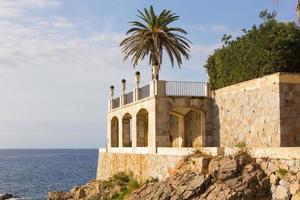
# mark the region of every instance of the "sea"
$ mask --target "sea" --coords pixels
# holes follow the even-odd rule
[[[77,185],[81,185],[92,179],[95,179],[98,156],[98,149],[0,149],[0,194],[6,193],[10,193],[26,200],[43,200],[47,198],[48,191],[67,191]]]

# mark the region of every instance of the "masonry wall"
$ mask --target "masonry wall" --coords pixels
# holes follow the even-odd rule
[[[132,173],[132,174],[139,182],[143,182],[147,180],[147,179],[151,177],[156,178],[163,179],[168,176],[168,170],[174,168],[177,162],[184,158],[184,156],[166,155],[148,154],[134,154],[118,153],[114,153],[100,152],[98,161],[97,178],[99,180],[105,180],[119,172],[125,172],[128,174]]]
[[[212,115],[213,127],[213,131],[215,146],[228,147],[243,145],[250,147],[267,147],[290,146],[300,146],[299,138],[300,130],[299,122],[300,118],[300,78],[299,74],[277,73],[237,84],[213,91],[213,111]]]
[[[194,130],[187,130],[186,128],[182,134],[178,132],[179,126],[183,126],[184,129],[186,127],[183,125],[187,123],[186,119],[181,123],[176,116],[178,116],[184,120],[185,119],[181,117],[187,116],[189,111],[194,111],[199,113],[199,117],[194,117],[194,120],[198,120],[197,129],[201,132],[200,137],[196,138],[193,143],[191,147],[212,146],[213,140],[211,126],[212,128],[211,107],[211,99],[204,97],[186,97],[156,96],[156,127],[157,147],[178,147],[176,139],[172,144],[172,140],[176,135],[185,134],[183,137],[189,136],[193,138],[193,134],[187,135]],[[196,129],[196,126],[190,128]],[[191,122],[192,118],[188,121]],[[200,117],[202,119],[197,119]]]
[[[162,180],[168,177],[173,172],[176,165],[177,164],[188,155],[193,153],[193,149],[185,150],[181,148],[165,148],[167,149],[161,148],[158,150],[166,152],[162,154],[161,152],[157,154],[137,153],[106,152],[105,149],[100,149],[97,170],[97,180],[105,180],[111,177],[118,172],[125,172],[128,174],[132,174],[139,182],[143,182],[152,177]],[[286,177],[300,179],[300,147],[276,147],[274,148],[250,148],[246,150],[256,161],[266,173],[268,175],[275,174],[280,169],[286,170],[291,174]],[[231,148],[227,147],[223,148],[212,148],[199,148],[200,151],[212,156],[222,155],[223,156],[237,155],[241,148]],[[197,162],[191,165],[196,165],[201,170],[206,169],[210,160],[210,157],[197,157]]]
[[[281,146],[300,146],[300,74],[290,74],[282,73],[280,77],[280,114],[281,136]]]

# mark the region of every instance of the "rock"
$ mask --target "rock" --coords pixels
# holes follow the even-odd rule
[[[297,176],[297,180],[300,180],[300,171],[299,171],[296,176]]]
[[[299,169],[297,167],[293,166],[289,168],[291,169],[290,170],[293,175],[296,175],[299,171]]]
[[[0,200],[6,200],[14,197],[13,196],[12,194],[5,193],[7,194],[0,194]]]
[[[279,179],[273,172],[270,176],[270,183],[276,185],[280,184],[279,183]]]
[[[252,160],[247,154],[242,154],[235,157],[216,157],[211,160],[208,169],[208,174],[204,175],[195,171],[187,171],[171,175],[169,178],[161,182],[150,184],[146,183],[139,189],[132,194],[129,199],[132,200],[154,200],[158,199],[163,200],[217,200],[262,199],[268,199],[270,186],[270,180],[264,173]]]
[[[283,163],[279,164],[279,168],[282,169],[286,170],[287,172],[289,169],[289,167],[285,164],[281,164]]]
[[[296,194],[292,196],[291,200],[300,200],[300,195],[298,194]]]
[[[280,185],[278,185],[275,192],[273,197],[277,200],[289,200],[290,198],[290,194],[287,188],[284,187]]]
[[[279,182],[279,186],[280,185],[286,188],[287,189],[289,189],[290,185],[290,183],[285,180],[280,180]]]
[[[228,157],[221,159],[214,159],[210,162],[209,167],[209,173],[212,174],[213,177],[217,179],[226,180],[231,178],[235,176],[238,170],[238,165],[237,161],[234,158]]]
[[[72,200],[72,197],[70,192],[56,191],[54,192],[48,192],[48,200]]]
[[[297,182],[296,182],[290,185],[290,192],[293,196],[294,195],[298,192],[300,191],[300,184]]]
[[[272,173],[277,172],[275,171],[279,170],[278,162],[272,161],[270,161],[268,166],[268,170]]]
[[[277,185],[272,184],[270,190],[272,194],[275,193],[277,187],[275,186]]]
[[[78,188],[74,193],[72,196],[74,197],[72,198],[79,199],[83,198],[87,196],[85,193],[84,189],[80,188]]]

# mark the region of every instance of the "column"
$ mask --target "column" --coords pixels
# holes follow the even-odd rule
[[[140,73],[138,70],[135,74],[135,84],[136,82],[134,93],[134,102],[138,101],[140,97]]]
[[[137,147],[137,116],[135,115],[133,115],[131,121],[132,125],[131,123],[131,127],[132,139],[131,137],[132,141],[132,147]]]
[[[121,106],[125,105],[125,98],[126,84],[126,80],[124,79],[122,79],[121,84],[121,90],[122,94],[121,92],[120,102]]]
[[[114,91],[114,87],[112,84],[110,87],[110,93],[109,106],[109,110],[113,109],[113,105]]]
[[[184,115],[177,115],[178,117],[178,133],[180,140],[178,143],[179,145],[179,147],[184,147],[185,141],[185,137],[184,133],[185,135],[184,119]]]
[[[149,122],[148,137],[148,143],[149,153],[154,154],[157,152],[156,134],[156,121],[155,110],[149,110],[148,117]],[[155,109],[155,108],[156,107],[152,108]]]
[[[121,118],[120,117],[118,121],[119,125],[119,131],[118,129],[119,133],[118,132],[119,136],[118,140],[119,138],[119,147],[123,147],[123,137],[121,136],[123,136],[122,132],[123,128],[123,119]]]

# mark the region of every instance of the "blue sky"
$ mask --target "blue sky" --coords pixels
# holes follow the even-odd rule
[[[221,36],[225,34],[240,35],[241,28],[249,28],[254,24],[261,23],[258,15],[259,11],[265,9],[278,11],[278,19],[285,21],[296,21],[295,8],[296,0],[278,0],[276,4],[273,0],[190,0],[186,1],[178,0],[132,0],[128,1],[120,0],[31,0],[0,0],[0,134],[0,148],[94,148],[105,145],[106,119],[108,92],[109,85],[114,84],[118,89],[121,78],[126,78],[129,84],[128,88],[132,88],[134,77],[134,70],[129,62],[122,63],[122,55],[118,46],[128,28],[128,22],[136,19],[136,10],[153,5],[157,11],[164,9],[170,9],[180,15],[180,20],[173,25],[180,26],[188,31],[188,37],[193,43],[191,50],[191,59],[185,62],[180,70],[176,66],[172,69],[168,60],[163,63],[161,74],[161,79],[174,80],[183,80],[206,81],[207,79],[203,66],[208,55],[221,45]],[[145,61],[135,69],[141,71],[143,84],[148,83],[150,76],[150,69]]]

